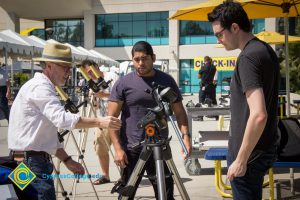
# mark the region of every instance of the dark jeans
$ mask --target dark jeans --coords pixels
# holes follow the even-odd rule
[[[212,84],[209,84],[204,87],[204,85],[200,86],[199,95],[199,103],[204,103],[206,98],[211,99],[213,104],[217,104],[216,97],[216,86],[211,83]]]
[[[128,165],[124,169],[123,173],[123,177],[126,183],[127,183],[130,177],[139,158],[140,152],[141,151],[131,150],[127,150],[126,153],[128,160]],[[158,199],[158,194],[156,178],[156,171],[155,162],[153,157],[152,154],[146,163],[142,172],[141,171],[141,175],[143,175],[145,171],[146,171],[150,181],[152,184],[155,194],[156,199]],[[173,193],[174,195],[174,185],[173,180],[170,174],[170,172],[165,162],[164,165],[164,170],[166,178],[165,180],[166,184],[166,188],[167,198],[169,200],[174,200]],[[143,177],[139,177],[138,182],[137,180],[135,190],[133,196],[128,199],[133,200],[138,186],[142,178]]]
[[[262,198],[262,189],[264,177],[268,169],[272,166],[276,159],[276,153],[262,153],[259,157],[247,165],[247,170],[245,176],[241,177],[237,177],[233,179],[230,183],[232,188],[233,198],[235,200],[261,200]],[[233,161],[230,157],[230,154],[227,159],[227,166],[231,165]]]
[[[0,86],[0,110],[3,112],[6,119],[9,120],[9,114],[8,99],[6,97],[7,87],[5,86]]]
[[[23,161],[26,166],[36,175],[36,177],[30,184],[31,187],[36,191],[35,195],[32,199],[45,200],[54,200],[56,199],[55,192],[54,183],[52,179],[45,179],[45,174],[49,175],[52,174],[53,170],[53,165],[47,158],[40,156],[33,156]]]

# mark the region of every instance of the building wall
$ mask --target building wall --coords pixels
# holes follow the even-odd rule
[[[168,11],[170,17],[179,9],[206,1],[204,0],[130,0],[86,0],[92,3],[91,9],[84,10],[83,14],[84,22],[84,36],[85,48],[89,49],[93,49],[116,60],[131,60],[131,46],[119,47],[95,47],[95,15],[100,14],[124,13],[145,12]],[[227,51],[223,48],[216,48],[216,44],[179,45],[179,21],[175,20],[169,20],[169,45],[153,46],[155,52],[158,60],[168,60],[170,73],[178,83],[179,77],[179,61],[183,59],[193,59],[197,57],[203,57],[207,55],[209,56],[216,57],[237,56],[239,54],[239,50],[231,51]],[[0,30],[9,28],[18,32],[18,25],[14,25],[19,21],[18,17],[12,14],[3,16],[3,10],[0,6]],[[37,26],[39,27],[43,27],[43,22],[39,21],[25,20],[21,19],[21,30]],[[266,25],[265,29],[269,31],[275,31],[276,29],[275,25],[276,21],[275,19],[266,19],[265,25]]]
[[[130,46],[122,47],[95,47],[95,15],[98,14],[127,13],[142,12],[165,11],[169,11],[169,15],[172,16],[178,9],[203,2],[205,1],[200,1],[164,0],[166,1],[158,0],[116,0],[112,1],[108,0],[94,0],[92,3],[92,9],[84,12],[85,28],[85,47],[88,49],[93,49],[116,60],[130,60],[131,58],[130,52],[131,48]],[[214,57],[237,56],[240,52],[239,50],[231,51],[227,51],[223,48],[216,48],[216,44],[183,45],[179,45],[179,21],[175,20],[169,20],[169,45],[161,46],[153,46],[154,52],[156,53],[157,59],[169,60],[169,67],[170,73],[178,83],[179,77],[179,59],[193,59],[196,57],[203,57],[207,55]],[[275,21],[274,19],[268,19],[266,22],[266,30],[270,30],[274,29]]]
[[[32,28],[34,27],[43,29],[44,27],[44,21],[29,20],[27,19],[20,19],[20,31]]]
[[[7,13],[0,5],[0,31],[8,29],[11,29],[13,31],[19,32],[20,28],[20,21],[18,16],[17,16],[13,13]]]

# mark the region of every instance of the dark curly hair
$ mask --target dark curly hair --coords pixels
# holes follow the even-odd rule
[[[155,53],[153,53],[153,49],[151,45],[148,42],[144,41],[138,41],[140,42],[136,42],[133,47],[131,53],[133,58],[134,54],[134,52],[142,52],[148,55],[152,55],[151,56]]]

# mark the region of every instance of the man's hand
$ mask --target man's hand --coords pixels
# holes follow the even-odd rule
[[[79,163],[71,159],[69,159],[69,160],[65,162],[66,167],[72,172],[75,174],[84,174],[85,172],[85,171],[82,165]]]
[[[241,177],[245,175],[247,168],[247,162],[243,163],[239,162],[235,160],[230,166],[228,169],[227,177],[230,181],[234,179],[233,178],[237,177]]]
[[[183,149],[181,149],[182,155],[185,161],[189,156],[190,156],[192,151],[192,147],[190,141],[190,137],[186,135],[185,134],[183,141],[186,147],[188,153],[186,156]]]
[[[105,116],[107,117],[103,117],[99,118],[100,122],[100,128],[108,128],[114,130],[118,130],[120,129],[122,124],[121,125],[121,120],[118,119],[118,118],[111,116]]]
[[[126,154],[124,150],[122,149],[118,150],[116,150],[115,153],[115,161],[113,162],[117,163],[115,164],[121,168],[125,168],[128,163],[127,155]]]

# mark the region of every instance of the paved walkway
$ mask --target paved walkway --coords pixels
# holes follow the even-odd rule
[[[186,171],[184,166],[184,162],[181,156],[180,144],[173,128],[170,125],[170,133],[172,136],[171,146],[173,155],[173,159],[189,195],[190,199],[195,200],[201,199],[206,200],[210,200],[223,199],[217,193],[214,186],[213,165],[213,161],[207,161],[202,158],[199,159],[202,169],[202,174],[198,176],[189,176]],[[84,160],[90,173],[95,175],[96,174],[101,173],[98,160],[93,149],[93,130],[91,129],[88,134],[85,157]],[[119,177],[119,172],[112,161],[110,164],[110,170],[111,180],[113,183],[95,186],[99,199],[116,199],[118,194],[111,194],[110,192],[115,182]],[[82,180],[77,185],[76,199],[82,200],[89,199],[96,199],[93,191],[91,185],[88,180]],[[136,199],[154,199],[153,189],[148,180],[143,179],[137,192]],[[194,137],[199,130],[217,130],[217,122],[213,119],[205,118],[204,122],[199,121],[193,122],[193,135]],[[7,124],[6,120],[0,120],[0,156],[6,155],[8,154],[7,145]],[[285,170],[276,175],[275,178],[285,179],[280,192],[282,197],[292,196],[289,191],[288,182],[289,175],[287,170]],[[66,191],[70,192],[72,187],[73,179],[62,179],[63,185]],[[68,142],[66,147],[67,152],[73,155],[77,155],[75,146],[73,142]],[[300,194],[299,182],[300,174],[295,173],[296,194]],[[197,101],[198,97],[196,95],[192,96],[184,96],[184,104],[189,100]],[[65,175],[69,173],[63,165],[61,165],[61,173]],[[181,199],[177,189],[175,189],[175,199]],[[73,131],[77,139],[79,135],[78,131]],[[268,198],[267,190],[265,189],[264,197]],[[228,119],[225,118],[225,127],[228,123]],[[63,199],[60,194],[58,199]],[[222,166],[226,166],[224,162]],[[76,156],[72,157],[76,159]]]

